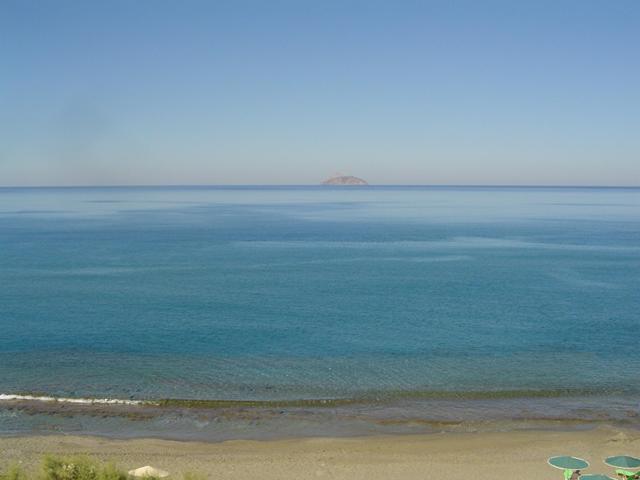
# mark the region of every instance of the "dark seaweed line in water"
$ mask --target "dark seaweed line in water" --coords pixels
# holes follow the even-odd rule
[[[200,399],[176,398],[153,400],[133,399],[79,398],[63,397],[38,393],[22,393],[0,394],[0,404],[5,403],[44,402],[63,404],[67,403],[81,405],[126,406],[209,409],[237,407],[258,408],[290,408],[299,407],[328,408],[352,405],[389,402],[407,400],[493,400],[510,399],[575,397],[607,395],[639,394],[634,390],[554,389],[544,390],[511,390],[489,391],[395,391],[368,393],[352,397],[279,400]]]

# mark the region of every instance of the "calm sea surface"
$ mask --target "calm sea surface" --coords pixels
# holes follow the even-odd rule
[[[640,384],[640,189],[584,188],[365,187],[157,187],[139,188],[0,189],[0,394],[33,393],[73,397],[260,400],[332,399],[437,399],[452,394],[461,399],[529,397],[624,398],[637,407]],[[20,429],[14,414],[0,413],[0,432]]]

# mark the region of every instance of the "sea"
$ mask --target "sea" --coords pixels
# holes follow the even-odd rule
[[[0,435],[59,433],[208,440],[546,428],[587,428],[609,422],[640,429],[640,188],[419,186],[169,186],[155,187],[0,188]]]

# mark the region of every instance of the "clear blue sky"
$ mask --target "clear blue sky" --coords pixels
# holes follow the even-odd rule
[[[132,1],[0,0],[0,185],[147,184],[226,184],[317,183],[336,171],[360,176],[374,183],[450,184],[585,184],[640,185],[640,0],[425,1],[273,0],[247,1]]]

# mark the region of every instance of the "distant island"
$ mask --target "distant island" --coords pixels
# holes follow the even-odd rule
[[[328,179],[322,182],[323,185],[369,185],[366,181],[360,178],[353,176],[336,176]]]

